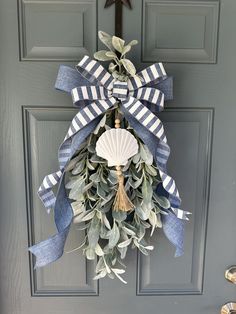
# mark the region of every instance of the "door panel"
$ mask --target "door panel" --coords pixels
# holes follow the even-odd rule
[[[143,31],[142,40],[142,61],[155,62],[158,58],[165,62],[182,62],[205,63],[215,63],[216,59],[217,35],[219,16],[219,1],[193,1],[189,2],[183,1],[155,1],[143,0],[142,15],[143,23],[142,27]]]
[[[1,0],[0,5],[0,184],[1,214],[0,223],[0,313],[5,314],[56,314],[74,314],[80,312],[91,314],[108,314],[133,313],[140,314],[144,312],[167,314],[217,314],[224,303],[236,300],[236,287],[224,279],[224,272],[227,267],[236,263],[235,228],[236,215],[235,170],[236,159],[235,138],[236,131],[235,122],[236,111],[235,100],[236,44],[234,39],[236,26],[236,2],[232,0],[211,1],[171,0],[131,0],[133,9],[124,8],[124,36],[126,40],[138,39],[140,45],[133,49],[132,56],[140,70],[155,61],[163,61],[168,74],[174,76],[174,101],[166,103],[166,110],[161,115],[172,151],[168,165],[169,171],[176,179],[183,202],[183,208],[192,212],[190,222],[186,224],[185,255],[174,259],[174,249],[159,230],[150,240],[156,250],[147,258],[134,251],[129,252],[127,259],[127,285],[106,279],[99,282],[92,281],[94,264],[86,261],[80,251],[64,255],[59,261],[42,269],[34,270],[32,256],[28,255],[27,247],[54,234],[53,215],[48,216],[36,194],[39,185],[45,174],[57,169],[57,149],[75,112],[69,96],[54,90],[54,84],[59,64],[75,65],[84,54],[92,54],[101,44],[97,42],[97,29],[114,33],[114,6],[104,9],[105,0],[68,1],[64,0],[22,0],[16,1]],[[82,234],[73,226],[65,250],[69,251],[81,242]]]
[[[53,61],[61,60],[66,61],[76,61],[81,58],[86,54],[90,54],[96,49],[97,43],[97,0],[85,1],[37,1],[19,0],[18,8],[21,56],[21,61],[44,61],[48,60]]]
[[[179,258],[171,258],[174,253],[174,248],[169,245],[168,241],[161,232],[157,232],[154,236],[151,242],[155,244],[156,249],[147,257],[139,253],[138,265],[137,292],[138,295],[175,295],[201,294],[203,282],[203,267],[205,251],[206,231],[206,223],[208,207],[208,201],[211,149],[212,124],[213,114],[213,110],[209,109],[195,108],[196,109],[182,108],[180,109],[168,109],[160,115],[165,127],[168,140],[173,153],[169,161],[169,170],[177,180],[180,191],[187,191],[183,196],[183,208],[191,208],[192,214],[190,222],[186,225],[185,244],[185,254]]]

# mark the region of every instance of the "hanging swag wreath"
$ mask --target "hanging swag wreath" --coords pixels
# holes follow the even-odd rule
[[[95,280],[108,276],[112,279],[116,277],[126,284],[121,274],[125,273],[123,260],[129,247],[136,248],[146,256],[153,247],[149,240],[156,228],[162,228],[166,236],[176,248],[176,256],[183,255],[183,241],[184,221],[189,213],[180,209],[181,202],[175,182],[167,173],[166,165],[170,152],[162,123],[157,114],[164,109],[164,100],[172,99],[172,78],[167,76],[162,64],[156,63],[137,74],[134,64],[125,56],[138,41],[134,40],[126,44],[122,39],[99,31],[99,38],[108,49],[96,52],[93,57],[100,61],[109,61],[109,72],[97,61],[85,56],[74,69],[61,65],[55,87],[72,95],[73,103],[79,110],[73,119],[65,138],[58,151],[60,170],[45,177],[39,189],[38,194],[47,210],[54,209],[54,218],[58,233],[46,240],[29,248],[36,257],[35,267],[42,267],[58,259],[63,254],[65,242],[72,222],[78,224],[78,228],[85,231],[84,241],[72,251],[81,249],[88,260],[97,260]],[[58,191],[56,197],[51,189],[59,182]]]

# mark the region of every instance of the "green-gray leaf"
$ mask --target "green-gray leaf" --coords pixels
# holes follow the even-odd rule
[[[147,220],[149,218],[150,210],[152,209],[149,209],[143,206],[138,206],[135,208],[135,212],[138,216],[139,217],[143,220]]]
[[[75,216],[83,212],[84,210],[85,212],[85,207],[83,203],[80,201],[74,201],[76,202],[72,202],[71,205]]]
[[[105,277],[107,274],[106,270],[105,269],[103,270],[97,275],[93,278],[93,280],[97,280]]]
[[[104,190],[102,188],[100,184],[98,184],[97,187],[97,194],[104,200],[106,200],[106,194]]]
[[[106,32],[100,31],[98,32],[98,36],[102,43],[107,47],[112,50],[112,37],[108,34]]]
[[[133,185],[133,188],[136,189],[141,185],[143,181],[143,177],[141,177],[141,178],[135,181]]]
[[[104,126],[106,122],[106,114],[104,114],[104,115],[98,124],[93,132],[94,134],[98,134],[98,133],[100,129],[100,128],[104,127]]]
[[[151,234],[150,235],[152,236],[155,229],[157,225],[157,218],[156,214],[152,211],[150,211],[149,220],[149,221],[152,226]]]
[[[156,215],[157,219],[156,225],[158,228],[162,228],[162,224],[161,215],[159,214]]]
[[[143,202],[146,204],[152,203],[151,202],[153,194],[153,190],[152,186],[147,179],[144,179],[142,186],[142,188]]]
[[[165,197],[163,196],[159,196],[155,193],[153,193],[153,196],[156,201],[162,208],[166,209],[170,208],[170,204],[169,200]]]
[[[96,270],[95,268],[96,273],[100,272],[101,270],[105,268],[105,266],[103,258],[99,258],[98,262],[96,266]]]
[[[94,163],[105,163],[107,162],[103,159],[99,157],[95,154],[91,157],[90,161]]]
[[[95,173],[93,173],[89,178],[89,180],[95,183],[101,182],[100,181],[99,173],[97,172]]]
[[[72,169],[72,173],[73,175],[77,175],[79,174],[84,170],[85,164],[85,159],[82,160],[78,162],[77,163],[73,170]]]
[[[118,246],[118,250],[120,253],[121,260],[122,258],[123,260],[126,256],[127,251],[128,247],[126,246],[127,247],[119,248]]]
[[[137,153],[133,158],[133,160],[132,158],[133,163],[137,164],[139,162],[140,158],[140,153]]]
[[[147,165],[146,163],[145,168],[145,169],[147,172],[148,173],[152,176],[155,176],[153,177],[157,176],[157,170],[151,165]]]
[[[135,236],[135,232],[129,228],[125,226],[122,227],[123,231],[125,231],[128,235]]]
[[[88,183],[90,184],[85,185],[85,187],[83,189],[83,193],[87,192],[93,185],[93,182]]]
[[[147,147],[147,146],[140,143],[140,153],[141,157],[145,163],[145,164],[150,165],[154,164],[153,163],[153,156]]]
[[[105,225],[107,228],[107,229],[111,230],[110,222],[109,221],[106,216],[106,214],[103,214],[103,221]]]
[[[149,255],[148,252],[144,247],[140,246],[138,248],[142,254],[146,255],[147,257]]]
[[[107,57],[114,59],[117,57],[115,52],[111,51],[107,51],[106,54]]]
[[[118,227],[115,221],[114,220],[113,227],[110,232],[109,242],[108,244],[109,248],[111,248],[115,247],[119,240],[120,236],[119,228]]]
[[[145,235],[146,231],[145,227],[141,224],[139,225],[141,226],[139,226],[137,234],[139,241],[143,239]]]
[[[90,170],[95,170],[94,166],[88,161],[90,160],[87,160],[86,163],[87,168]]]
[[[105,50],[100,50],[102,51],[98,51],[94,53],[94,58],[100,61],[108,61],[113,60],[113,57],[111,57],[107,56],[107,52],[109,51]]]
[[[75,166],[77,162],[85,156],[85,154],[81,154],[72,159],[66,167],[65,171],[67,172],[72,170]]]
[[[136,69],[134,65],[130,60],[126,59],[121,59],[120,61],[124,67],[127,72],[132,76],[135,76],[136,72]]]
[[[133,46],[138,44],[138,41],[137,40],[133,40],[129,42],[128,45]]]
[[[112,36],[112,44],[115,49],[119,52],[122,53],[124,47],[125,41],[122,39],[116,36]]]
[[[124,221],[127,217],[127,213],[122,211],[114,211],[113,209],[112,213],[113,219],[114,219],[119,222]]]
[[[93,210],[89,210],[91,211],[87,211],[89,212],[83,217],[81,221],[85,222],[86,221],[91,220],[95,215],[95,211]]]
[[[108,233],[111,231],[108,231],[104,224],[101,224],[100,234],[100,238],[103,239],[109,239],[110,234]]]
[[[95,253],[99,256],[103,256],[104,254],[104,253],[100,245],[99,246],[98,242],[95,248]]]
[[[111,72],[115,71],[115,70],[117,66],[117,65],[111,62],[109,65],[109,71]]]
[[[89,260],[94,260],[96,255],[95,256],[95,252],[94,249],[88,248],[86,250],[86,258]]]
[[[118,244],[119,249],[120,248],[123,248],[129,246],[132,240],[132,238],[129,238],[129,239],[122,242]]]
[[[89,246],[94,249],[96,246],[99,238],[100,230],[100,221],[95,215],[94,218],[93,218],[90,226],[88,232],[88,236]]]
[[[125,46],[124,47],[122,52],[122,56],[129,52],[131,49],[131,45],[127,45]]]
[[[69,194],[69,198],[75,200],[79,200],[83,194],[83,189],[85,185],[85,179],[81,180],[79,180],[74,184],[72,189],[71,190]]]

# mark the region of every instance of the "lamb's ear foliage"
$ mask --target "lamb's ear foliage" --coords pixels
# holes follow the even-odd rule
[[[160,213],[162,208],[170,208],[169,200],[155,194],[156,186],[160,181],[156,167],[151,154],[149,150],[137,136],[132,128],[125,122],[125,127],[136,137],[139,147],[139,151],[128,163],[123,169],[125,177],[125,188],[135,207],[133,211],[126,213],[127,212],[113,211],[112,209],[117,187],[117,177],[115,169],[109,168],[106,161],[96,155],[95,146],[100,135],[107,129],[114,125],[113,112],[111,109],[103,117],[94,131],[83,144],[67,167],[68,180],[66,185],[74,213],[74,221],[80,230],[85,230],[86,235],[81,245],[71,251],[82,249],[87,259],[94,260],[98,259],[95,279],[99,279],[109,275],[110,278],[117,278],[124,282],[120,275],[125,271],[123,266],[120,263],[125,257],[129,247],[139,249],[143,254],[147,254],[153,247],[147,244],[146,238],[153,234],[156,228],[161,228],[162,226]]]
[[[112,61],[109,66],[109,70],[115,78],[121,81],[127,81],[129,77],[136,77],[136,79],[139,79],[136,74],[136,69],[134,65],[130,60],[126,58],[126,54],[131,50],[132,46],[138,44],[138,40],[131,40],[126,46],[124,40],[116,36],[111,36],[105,32],[99,31],[98,36],[101,41],[109,50],[101,50],[94,53],[94,58],[100,61]]]

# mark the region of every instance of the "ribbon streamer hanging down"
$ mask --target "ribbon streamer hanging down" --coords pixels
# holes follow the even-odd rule
[[[77,71],[69,67],[61,66],[59,72],[55,87],[61,91],[71,92],[74,105],[80,109],[73,119],[65,138],[58,151],[59,170],[45,177],[38,191],[39,196],[48,212],[54,207],[54,218],[58,233],[47,240],[33,246],[29,249],[36,257],[36,267],[43,266],[59,258],[63,253],[65,242],[73,216],[72,209],[66,196],[64,184],[64,171],[66,166],[87,136],[91,133],[104,113],[120,100],[120,107],[124,115],[139,136],[149,148],[155,159],[162,181],[162,191],[169,198],[171,205],[168,216],[163,217],[163,229],[166,235],[176,248],[176,256],[181,255],[183,251],[183,220],[188,220],[188,212],[179,209],[181,201],[175,182],[167,173],[166,165],[170,152],[162,123],[155,113],[162,111],[164,107],[164,98],[167,100],[172,98],[172,79],[167,77],[166,73],[161,63],[155,64],[138,73],[140,80],[131,77],[127,82],[116,81],[100,63],[85,56],[76,67]],[[56,198],[51,188],[60,182]]]

